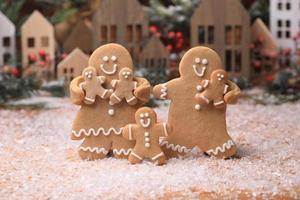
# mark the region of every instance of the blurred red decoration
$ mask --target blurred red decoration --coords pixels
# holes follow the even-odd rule
[[[37,56],[33,53],[31,53],[27,56],[29,57],[29,61],[31,62],[35,62],[37,60]]]
[[[170,52],[173,48],[174,47],[170,44],[169,43],[166,47]]]
[[[257,68],[261,68],[261,63],[262,65],[261,61],[255,60],[254,62],[253,60],[254,67]]]
[[[161,33],[157,32],[156,34],[155,32],[156,37],[160,38],[161,37]]]
[[[176,35],[177,38],[182,38],[183,37],[183,33],[181,32],[177,32]]]
[[[294,36],[293,39],[295,41],[299,40],[298,39],[298,36]]]
[[[263,55],[269,58],[276,58],[277,56],[277,52],[273,50],[264,49],[262,52]]]
[[[255,45],[256,44],[253,43],[249,44],[249,48],[252,49],[256,48],[255,47]]]
[[[257,40],[259,40],[257,41],[261,43],[264,42],[264,37],[260,35],[261,36],[258,36]]]
[[[43,50],[41,50],[40,49],[39,54],[40,57],[44,57],[46,54],[47,53]]]
[[[267,80],[265,81],[272,82],[274,79],[275,78],[271,75],[266,75],[265,79]]]
[[[38,63],[39,67],[44,68],[46,66],[46,62],[45,61],[41,61]]]
[[[283,55],[288,56],[291,54],[292,49],[291,48],[287,48],[283,50]]]
[[[174,38],[176,34],[174,34],[176,33],[172,31],[168,33],[168,38],[172,39],[173,38]]]
[[[45,58],[45,62],[50,63],[51,61],[50,56],[48,54]]]
[[[300,30],[298,33],[298,37],[300,38]]]
[[[11,74],[12,75],[16,77],[19,76],[20,72],[19,71],[15,66],[14,68],[12,68],[10,72]]]
[[[156,26],[153,25],[149,27],[150,32],[153,33],[157,33],[158,31],[158,30],[157,26]]]

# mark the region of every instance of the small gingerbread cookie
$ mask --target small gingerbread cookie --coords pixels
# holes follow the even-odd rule
[[[116,89],[110,97],[110,105],[113,105],[118,103],[122,101],[123,98],[125,98],[127,103],[130,105],[134,105],[137,103],[137,99],[134,95],[133,92],[136,88],[137,86],[137,82],[133,81],[133,73],[131,69],[127,68],[123,68],[119,73],[119,80],[112,80],[111,83],[112,87]]]
[[[106,89],[103,88],[102,85],[105,81],[105,77],[103,76],[99,76],[98,78],[97,74],[96,69],[92,67],[88,67],[83,70],[82,75],[83,76],[85,81],[80,84],[80,87],[85,91],[85,95],[84,102],[87,104],[93,104],[95,101],[97,95],[101,97],[103,99],[105,99],[109,97],[111,93]]]
[[[131,164],[141,163],[145,158],[151,159],[156,165],[161,165],[165,163],[165,156],[159,145],[159,137],[167,137],[170,130],[170,127],[165,123],[157,123],[157,117],[155,112],[151,108],[145,107],[141,107],[143,108],[138,109],[135,115],[136,124],[130,124],[124,127],[122,134],[125,139],[131,140],[135,140],[136,143],[128,159]]]
[[[213,71],[210,77],[210,80],[203,80],[200,85],[198,85],[200,91],[204,90],[203,92],[199,93],[196,94],[195,97],[198,103],[195,108],[199,111],[203,105],[204,106],[212,102],[213,102],[213,105],[217,108],[224,108],[225,106],[224,96],[227,92],[229,86],[226,84],[228,80],[228,78],[227,73],[223,70],[219,69],[221,70],[217,70]]]

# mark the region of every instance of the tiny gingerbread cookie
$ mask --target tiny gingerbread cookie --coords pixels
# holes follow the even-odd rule
[[[165,156],[159,145],[159,137],[167,137],[170,131],[170,127],[165,123],[157,123],[157,117],[155,112],[151,108],[145,107],[141,107],[143,108],[138,109],[135,115],[136,124],[130,124],[124,127],[122,134],[125,139],[137,141],[128,159],[131,164],[135,164],[140,163],[146,158],[150,159],[158,165],[161,165],[165,163]]]
[[[172,132],[161,143],[162,148],[167,158],[181,156],[190,152],[195,147],[197,147],[208,155],[220,158],[228,158],[236,154],[237,148],[233,140],[228,133],[226,126],[226,108],[228,104],[235,104],[239,98],[240,90],[236,84],[228,80],[225,82],[228,86],[224,95],[224,109],[218,109],[213,104],[208,104],[202,109],[194,96],[204,91],[200,83],[204,80],[210,79],[212,73],[217,70],[224,69],[220,56],[213,50],[206,47],[198,46],[187,51],[180,62],[179,67],[180,77],[169,81],[165,83],[157,85],[153,88],[154,97],[171,100],[168,115],[168,123],[172,128]]]
[[[109,90],[103,88],[102,85],[105,81],[105,77],[103,76],[97,76],[97,73],[95,68],[91,67],[88,67],[83,70],[82,75],[83,76],[85,81],[80,84],[80,87],[85,91],[85,95],[84,102],[87,104],[93,104],[95,101],[97,95],[101,97],[103,99],[105,99],[109,97],[111,93],[110,94]]]
[[[110,105],[112,105],[116,104],[120,102],[125,98],[127,103],[130,105],[134,105],[137,103],[137,99],[134,95],[133,92],[136,88],[137,86],[137,82],[135,81],[133,81],[133,73],[131,69],[127,68],[123,68],[119,73],[119,80],[112,80],[111,83],[112,87],[116,89],[110,97]]]
[[[202,106],[204,106],[212,102],[213,102],[213,105],[217,108],[224,108],[225,106],[224,95],[227,91],[229,86],[225,83],[228,81],[227,73],[223,70],[216,70],[214,71],[213,71],[210,77],[210,80],[203,80],[199,86],[198,86],[200,91],[205,90],[203,92],[196,94],[196,99],[199,104],[196,104],[196,109],[200,110]]]

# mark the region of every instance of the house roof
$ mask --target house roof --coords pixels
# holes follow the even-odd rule
[[[24,30],[22,29],[26,28],[26,26],[30,24],[34,24],[38,26],[43,25],[50,27],[54,28],[53,27],[53,26],[41,13],[37,10],[35,10],[22,25],[21,29]],[[40,28],[42,27],[38,27],[36,28]]]
[[[86,60],[87,63],[89,59],[89,56],[87,55],[78,48],[76,48],[68,55],[67,56],[67,57],[59,63],[57,67],[58,67],[58,69],[62,67],[63,66],[65,66],[72,62],[73,63],[75,59],[77,60],[79,59]]]
[[[15,24],[14,26],[13,22],[11,22],[9,18],[0,11],[0,20],[1,32],[5,32],[5,33],[13,35],[14,33],[15,35]],[[1,27],[6,27],[4,28]]]

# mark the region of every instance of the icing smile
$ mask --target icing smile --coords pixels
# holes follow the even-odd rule
[[[145,123],[145,119],[142,119],[140,119],[141,126],[145,128],[149,127],[151,122],[151,119],[149,118],[146,119],[147,120]]]
[[[204,73],[205,73],[206,67],[202,67],[200,72],[199,73],[198,69],[196,65],[193,65],[193,67],[195,74],[199,77],[203,77]]]
[[[101,63],[100,68],[105,74],[110,75],[115,74],[117,70],[117,64],[113,64],[113,66],[111,70],[106,70],[104,64],[102,64]]]

